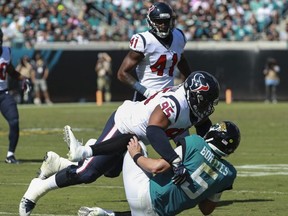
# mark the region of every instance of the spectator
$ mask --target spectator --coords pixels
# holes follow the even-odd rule
[[[276,59],[272,58],[268,58],[266,62],[266,65],[264,70],[263,71],[263,72],[265,76],[265,89],[266,97],[265,102],[268,103],[272,102],[273,103],[277,103],[277,93],[276,91],[278,86],[280,82],[279,74],[280,70],[279,64],[278,66]]]
[[[95,69],[97,76],[97,97],[100,93],[101,94],[101,99],[104,91],[104,96],[105,102],[110,102],[111,100],[111,78],[112,74],[111,63],[112,60],[108,53],[104,52],[98,54],[98,59],[96,63]]]
[[[46,104],[51,105],[52,105],[52,102],[51,102],[46,81],[49,75],[49,70],[47,65],[39,52],[35,56],[35,61],[33,62],[33,66],[32,81],[34,85],[35,98],[34,99],[34,104],[39,105],[42,103],[42,93]]]
[[[28,56],[23,56],[20,60],[19,64],[17,65],[16,69],[20,74],[28,79],[30,83],[32,83],[31,79],[33,68],[30,62],[30,60]],[[28,92],[30,93],[25,93],[22,88],[22,81],[19,82],[20,101],[21,104],[26,103],[32,103],[33,99],[32,91]]]
[[[134,33],[145,31],[147,27],[144,17],[152,1],[129,0],[97,1],[77,1],[73,0],[61,1],[48,1],[24,0],[22,1],[1,1],[0,6],[1,10],[0,17],[3,32],[6,32],[8,41],[15,46],[20,47],[24,45],[27,47],[33,46],[38,39],[40,43],[59,41],[85,43],[88,41],[107,41],[111,40],[122,41],[127,41]],[[263,1],[257,0],[227,1],[189,0],[176,1],[166,0],[172,7],[178,15],[177,20],[176,27],[182,30],[190,40],[221,40],[221,32],[228,20],[234,23],[236,30],[239,23],[246,29],[246,24],[250,28],[248,38],[245,34],[240,40],[268,40],[265,31],[271,23],[280,24],[281,19],[285,18],[285,14],[287,10],[287,1]],[[228,35],[224,40],[230,41],[235,39],[234,32],[231,31],[232,35]],[[251,21],[249,21],[253,16],[258,21],[251,27]],[[189,37],[188,34],[192,34],[194,29],[198,29],[194,37]]]

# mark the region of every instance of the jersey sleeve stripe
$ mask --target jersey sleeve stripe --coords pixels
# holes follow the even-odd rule
[[[146,41],[145,37],[141,34],[139,32],[140,37],[142,38],[143,42],[144,50],[146,47]]]

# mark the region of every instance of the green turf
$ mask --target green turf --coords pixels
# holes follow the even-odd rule
[[[288,189],[287,183],[288,167],[288,143],[287,139],[288,119],[288,103],[271,104],[257,103],[234,103],[230,105],[220,103],[212,117],[213,122],[223,120],[232,120],[238,124],[242,133],[242,140],[238,150],[227,159],[239,167],[239,176],[236,180],[233,190],[224,193],[218,207],[212,215],[224,216],[228,215],[239,216],[255,215],[260,216],[277,215],[282,216],[287,215]],[[30,181],[35,175],[40,166],[45,152],[51,150],[56,152],[65,157],[67,152],[67,147],[63,140],[62,129],[68,123],[74,130],[76,137],[85,141],[100,134],[107,119],[119,104],[115,103],[105,105],[98,107],[93,103],[87,104],[56,104],[52,106],[19,105],[21,134],[16,154],[17,158],[23,162],[18,165],[8,165],[3,162],[6,155],[8,130],[6,121],[0,116],[0,199],[0,215],[17,215],[19,202],[27,188]],[[102,177],[92,184],[75,186],[50,192],[40,199],[32,215],[75,215],[79,207],[84,205],[91,206],[99,206],[120,211],[128,210],[121,177],[110,179]],[[181,215],[201,215],[197,208],[182,213]],[[244,176],[248,170],[252,174],[263,172],[268,176]],[[238,166],[257,165],[252,169],[244,169]],[[273,169],[267,165],[287,164]],[[150,147],[151,156],[156,156]],[[265,164],[261,169],[258,165]]]

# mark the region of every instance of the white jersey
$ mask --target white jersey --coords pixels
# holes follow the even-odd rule
[[[181,58],[181,54],[182,54],[187,41],[182,31],[176,28],[172,31],[173,39],[170,48],[161,43],[153,34],[148,31],[140,33],[133,35],[130,41],[130,49],[139,52],[143,53],[145,57],[136,67],[136,73],[140,84],[148,89],[155,90],[160,90],[169,86],[173,86],[175,74],[174,70]]]
[[[11,58],[11,53],[10,48],[6,47],[2,47],[2,53],[0,57],[0,91],[7,90],[8,87],[7,74],[6,70],[8,65],[10,64]]]
[[[153,95],[147,99],[143,101],[137,102],[129,101],[125,101],[117,110],[115,114],[115,122],[116,126],[121,133],[127,133],[136,134],[146,145],[149,144],[146,134],[146,130],[150,116],[158,104],[160,106],[163,112],[167,117],[171,123],[166,132],[167,137],[171,139],[180,134],[186,129],[191,127],[201,120],[195,117],[191,114],[189,106],[187,100],[185,96],[184,86],[182,85],[177,87],[167,88]]]

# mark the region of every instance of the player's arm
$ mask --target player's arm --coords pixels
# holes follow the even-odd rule
[[[155,159],[144,157],[141,152],[141,147],[138,142],[138,140],[136,136],[132,137],[134,138],[131,138],[128,144],[127,148],[130,155],[133,159],[136,164],[140,167],[148,172],[156,174],[165,171],[171,167],[169,163],[163,159]]]
[[[134,89],[140,93],[144,95],[144,94],[147,89],[138,82],[132,75],[133,70],[134,70],[139,63],[144,57],[144,55],[143,53],[131,50],[130,50],[124,59],[117,73],[117,78],[122,82],[130,86]]]
[[[169,163],[172,164],[172,163],[175,159],[179,157],[176,153],[172,147],[166,134],[165,131],[168,127],[170,125],[170,121],[164,113],[160,106],[158,104],[152,113],[149,119],[148,124],[146,131],[146,134],[148,139],[152,146],[159,155]]]
[[[29,92],[31,89],[31,84],[28,78],[22,75],[17,71],[15,70],[14,66],[10,63],[7,67],[7,73],[14,79],[19,80],[23,80],[22,83],[22,88],[25,92]]]
[[[181,74],[186,78],[190,75],[191,71],[188,63],[183,53],[182,52],[181,57],[180,61],[179,61],[177,66]]]
[[[214,202],[208,199],[206,199],[202,201],[198,204],[198,206],[203,215],[209,215],[215,210],[217,203],[218,202]]]
[[[209,130],[212,125],[212,123],[210,119],[208,118],[206,118],[195,125],[196,132],[199,136],[203,137]]]
[[[20,80],[26,79],[26,77],[21,75],[15,68],[11,63],[7,66],[7,70],[6,70],[7,72],[13,79]]]

